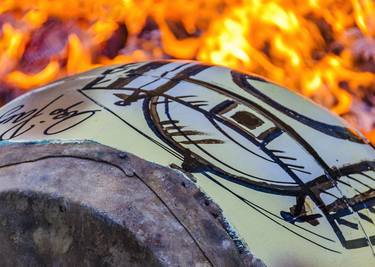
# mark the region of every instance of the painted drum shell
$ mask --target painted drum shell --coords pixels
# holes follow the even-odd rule
[[[356,264],[372,267],[375,262],[373,246],[375,242],[374,212],[375,156],[374,148],[355,130],[351,128],[338,117],[304,98],[260,77],[216,66],[210,66],[188,61],[152,61],[100,68],[58,81],[20,97],[0,109],[0,138],[5,141],[82,140],[91,140],[133,153],[142,158],[167,166],[174,166],[196,181],[198,186],[221,207],[228,221],[253,252],[271,266],[284,265],[330,266],[335,265],[349,266]]]

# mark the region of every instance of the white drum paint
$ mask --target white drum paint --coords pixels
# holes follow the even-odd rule
[[[100,143],[128,151],[148,160],[164,165],[176,165],[195,176],[198,185],[222,208],[227,219],[252,252],[270,266],[374,266],[375,223],[375,151],[356,130],[351,129],[341,119],[306,99],[258,77],[239,73],[223,67],[201,65],[195,62],[153,61],[100,68],[55,82],[18,98],[0,109],[0,140],[94,140]]]

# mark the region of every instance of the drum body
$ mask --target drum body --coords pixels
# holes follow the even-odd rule
[[[248,246],[253,253],[271,266],[354,266],[373,266],[375,262],[374,252],[375,238],[375,150],[357,131],[352,129],[339,118],[308,100],[259,77],[241,73],[222,67],[202,65],[196,62],[162,61],[153,61],[100,68],[58,81],[20,97],[0,109],[0,138],[4,141],[56,141],[90,140],[132,153],[144,159],[180,170],[193,180],[223,211],[224,216],[237,234]]]

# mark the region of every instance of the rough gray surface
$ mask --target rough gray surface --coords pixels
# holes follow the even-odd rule
[[[0,147],[0,266],[178,266],[261,266],[261,262],[248,253],[239,251],[223,226],[223,218],[219,209],[201,193],[195,185],[178,172],[143,160],[132,155],[104,146],[90,142],[80,143],[50,144],[34,143],[7,144]]]

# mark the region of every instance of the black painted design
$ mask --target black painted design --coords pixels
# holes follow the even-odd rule
[[[5,131],[0,134],[0,141],[12,139],[23,135],[39,125],[46,123],[46,120],[38,120],[38,117],[42,116],[49,109],[53,109],[48,114],[51,123],[43,130],[44,135],[51,135],[64,132],[82,123],[90,118],[100,111],[99,109],[91,110],[87,110],[81,109],[85,101],[79,101],[67,107],[62,107],[60,103],[64,97],[64,93],[53,99],[41,108],[26,109],[24,105],[17,105],[0,116],[0,124],[10,124],[10,127]]]
[[[132,71],[134,77],[120,78],[106,87],[100,87],[101,77],[89,84],[83,89],[82,93],[93,88],[112,89],[126,89],[126,93],[119,92],[114,94],[119,100],[113,104],[126,107],[138,101],[142,101],[144,115],[148,125],[159,139],[163,141],[182,161],[181,167],[186,171],[194,173],[201,173],[213,180],[220,186],[226,189],[263,215],[282,219],[290,223],[290,227],[283,227],[298,235],[291,227],[302,227],[305,222],[316,227],[323,218],[320,213],[309,213],[306,208],[306,198],[311,199],[331,225],[332,229],[345,248],[350,249],[367,246],[369,241],[375,245],[375,236],[361,238],[352,240],[344,236],[342,227],[347,227],[356,231],[360,231],[358,224],[349,221],[344,218],[357,212],[360,219],[372,222],[367,216],[359,211],[366,209],[374,212],[375,195],[372,187],[366,192],[359,192],[353,197],[349,199],[342,195],[337,198],[333,203],[327,204],[321,199],[321,194],[330,194],[328,190],[334,188],[344,175],[350,178],[350,174],[359,174],[366,175],[363,170],[374,170],[374,162],[364,162],[339,169],[330,168],[319,155],[291,126],[286,124],[275,115],[256,103],[251,101],[224,88],[195,79],[193,76],[209,67],[202,65],[194,65],[186,68],[177,74],[170,80],[153,90],[126,87],[130,80],[136,79],[136,75],[143,75],[147,71],[165,64],[152,62]],[[224,140],[210,138],[204,133],[204,129],[185,129],[186,125],[181,125],[179,120],[175,120],[170,107],[174,104],[179,104],[204,116],[221,134],[253,155],[280,166],[294,182],[279,182],[252,175],[236,168],[223,161],[210,152],[206,147],[217,144],[223,144]],[[252,77],[232,71],[233,81],[247,92],[283,113],[304,124],[327,135],[357,143],[364,143],[361,139],[348,129],[319,122],[293,111],[271,99],[249,84],[246,80]],[[210,173],[214,174],[227,180],[250,188],[273,194],[295,196],[297,204],[286,211],[280,211],[279,215],[268,212],[244,199],[216,180]],[[298,160],[292,155],[285,155],[284,151],[268,149],[267,145],[283,135],[287,135],[300,145],[311,155],[326,174],[304,183],[297,173],[311,174],[305,167],[290,162]],[[208,110],[205,99],[196,99],[196,95],[175,96],[169,92],[183,80],[198,85],[228,98]],[[231,136],[227,129],[229,129],[258,147],[267,157],[261,155],[245,147]],[[253,130],[260,127],[264,124],[264,120],[254,114],[259,113],[274,124],[259,134],[254,134]],[[239,106],[248,108],[256,113],[248,112],[244,110],[234,111]],[[176,137],[183,137],[180,141],[176,141]],[[229,112],[235,112],[228,117]],[[302,237],[311,242],[316,242]]]
[[[175,64],[172,69],[167,68],[170,62],[149,62],[151,63],[125,65],[106,70],[98,77],[78,91],[104,110],[112,114],[143,137],[157,145],[181,162],[181,168],[186,172],[202,174],[252,209],[281,227],[299,237],[328,251],[341,253],[297,232],[302,231],[325,241],[336,242],[311,230],[306,226],[319,227],[325,219],[344,248],[351,249],[375,245],[375,236],[367,236],[361,226],[361,221],[374,224],[366,212],[375,213],[375,191],[362,180],[375,181],[375,161],[362,162],[338,168],[329,165],[314,147],[300,135],[293,126],[288,124],[266,107],[246,97],[247,93],[272,107],[279,112],[322,134],[355,144],[364,144],[363,140],[349,129],[316,121],[289,108],[268,97],[248,82],[249,79],[261,79],[233,71],[231,73],[232,82],[243,90],[243,96],[219,85],[198,80],[195,76],[211,67],[193,63]],[[281,173],[290,180],[282,180],[277,177],[263,177],[245,168],[232,164],[236,161],[218,155],[212,147],[224,147],[228,142],[251,160],[259,160],[280,169]],[[295,198],[295,204],[285,210],[280,210],[276,213],[264,208],[259,204],[250,201],[234,191],[215,177],[221,178],[244,187],[270,194]],[[65,108],[57,108],[49,114],[55,123],[44,130],[44,134],[52,135],[76,126],[93,116],[98,110],[79,110],[82,101]],[[44,109],[23,111],[23,107],[18,106],[0,116],[0,124],[11,121],[14,125],[0,136],[18,137],[33,127],[31,124],[22,125],[29,118],[38,117]],[[321,170],[318,177],[295,155],[285,147],[272,147],[272,144],[284,138],[296,144]],[[127,120],[126,116],[117,114],[112,108],[125,110],[129,107],[137,104],[141,107],[146,124],[151,130],[151,134],[143,131]],[[176,106],[191,113],[185,115],[199,117],[203,123],[196,128],[191,128],[186,119],[173,113]],[[92,90],[107,90],[115,100],[111,105],[103,104],[89,95]],[[185,85],[201,88],[213,99],[201,99],[198,92],[181,89]],[[70,126],[63,129],[58,128],[59,123],[73,118],[77,119]],[[360,231],[363,237],[353,239],[348,233]],[[349,198],[341,192],[342,188],[353,191],[353,195]],[[351,181],[363,186],[366,190],[360,190],[352,186]],[[142,86],[131,87],[133,81],[143,82]],[[162,69],[167,69],[155,77],[152,73]],[[323,196],[329,196],[334,200],[328,203]],[[312,203],[316,208],[311,210],[308,203]],[[47,105],[53,104],[58,98]],[[242,157],[241,161],[248,160]],[[356,221],[351,220],[355,216]]]
[[[252,77],[238,72],[232,71],[233,81],[239,86],[257,98],[268,104],[282,113],[294,119],[299,121],[304,124],[327,135],[337,138],[351,140],[349,141],[360,143],[364,143],[364,140],[349,129],[347,128],[331,125],[314,120],[303,115],[282,105],[276,101],[270,98],[264,94],[259,90],[250,84],[246,79],[252,79]],[[266,82],[264,79],[260,81]]]

